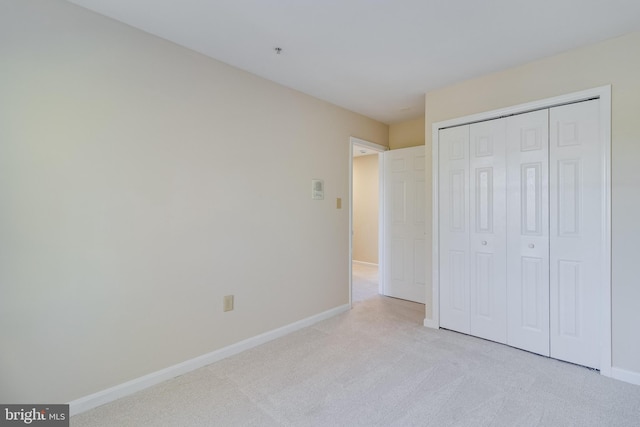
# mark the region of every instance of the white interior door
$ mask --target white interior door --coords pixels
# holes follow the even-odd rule
[[[602,277],[603,213],[602,187],[604,168],[602,160],[604,156],[599,139],[599,99],[552,108],[550,112],[550,177],[551,183],[550,204],[551,214],[550,235],[551,242],[550,263],[551,321],[550,335],[551,357],[599,369],[599,332],[600,312],[599,308],[600,282]]]
[[[507,294],[508,325],[507,344],[539,354],[549,356],[549,199],[548,190],[549,184],[548,161],[549,152],[548,133],[548,109],[507,117],[507,281],[508,285]]]
[[[425,146],[415,147],[388,151],[382,154],[384,167],[384,248],[384,279],[383,294],[389,296],[404,299],[425,304],[426,286],[426,258],[425,221],[426,217],[425,194]]]
[[[469,125],[439,130],[439,207],[439,227],[440,255],[439,259],[440,285],[440,323],[442,327],[470,334],[469,257],[469,140]]]
[[[470,220],[469,234],[470,240],[469,272],[470,296],[470,334],[506,344],[507,332],[506,249],[506,164],[505,160],[506,120],[496,119],[470,125],[470,143],[469,158],[470,162],[469,187],[470,198],[469,202]]]

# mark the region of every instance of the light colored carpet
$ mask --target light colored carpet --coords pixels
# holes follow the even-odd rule
[[[423,328],[424,306],[377,295],[376,271],[356,263],[354,267],[355,285],[353,310],[292,334],[146,390],[71,418],[71,426],[460,426],[640,426],[640,387],[600,376],[598,372],[453,332]]]
[[[378,297],[379,287],[379,283],[378,270],[377,266],[372,266],[364,264],[353,263],[352,267],[353,271],[352,303],[354,306],[361,302]]]

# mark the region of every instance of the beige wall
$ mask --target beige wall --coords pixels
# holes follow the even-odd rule
[[[390,149],[396,149],[417,146],[425,144],[425,117],[394,124],[389,125],[389,145]]]
[[[348,303],[348,209],[336,209],[335,198],[348,198],[348,155],[350,135],[387,146],[388,126],[244,72],[60,0],[23,0],[0,3],[0,341],[0,402],[67,402]],[[325,179],[325,201],[311,200],[311,179]],[[235,311],[222,313],[222,296],[235,294]]]
[[[354,157],[353,166],[353,226],[354,230],[353,243],[353,260],[378,264],[378,224],[379,202],[379,185],[378,154]]]
[[[604,85],[612,84],[612,312],[613,366],[640,374],[640,340],[637,335],[640,322],[640,281],[638,277],[638,261],[640,257],[640,225],[640,175],[638,168],[640,161],[640,32],[632,34],[493,74],[467,81],[426,94],[427,152],[430,156],[432,138],[430,131],[434,122],[528,102]],[[431,299],[430,287],[427,299]],[[429,305],[427,317],[431,317]]]

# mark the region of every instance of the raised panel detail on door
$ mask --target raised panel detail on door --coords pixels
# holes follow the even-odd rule
[[[424,262],[417,262],[417,261],[413,263],[414,270],[413,274],[414,276],[414,283],[419,286],[424,286],[426,290],[426,266]],[[421,260],[425,259],[426,255],[426,239],[414,239],[414,256],[417,260]]]
[[[389,151],[383,153],[385,202],[384,203],[384,251],[385,255],[383,258],[385,263],[383,285],[383,294],[389,296],[421,303],[425,303],[426,289],[425,277],[426,273],[425,244],[425,175],[425,152],[423,146]]]
[[[508,322],[507,343],[512,346],[549,356],[549,215],[548,192],[549,181],[548,166],[548,109],[507,117],[507,220],[507,298]]]
[[[475,139],[474,143],[474,147],[475,157],[493,156],[493,139],[492,135],[484,135],[478,135]]]
[[[477,252],[475,255],[475,286],[476,290],[475,305],[475,315],[490,320],[495,310],[500,307],[494,307],[493,301],[492,290],[494,287],[494,258],[492,254],[488,253],[481,253]]]
[[[558,285],[558,294],[555,296],[558,301],[558,334],[563,336],[580,337],[580,318],[582,317],[580,303],[580,271],[581,263],[576,261],[558,260],[558,275],[557,279]]]
[[[475,185],[473,190],[475,191],[475,214],[474,216],[476,232],[491,233],[493,228],[493,213],[494,209],[493,202],[493,167],[487,167],[485,168],[477,168],[475,171]]]
[[[446,139],[448,137],[446,144],[443,146],[447,147],[448,156],[448,160],[467,160],[468,144],[468,135],[464,135],[460,133],[452,132],[448,132],[448,130],[443,130]]]
[[[551,244],[550,255],[551,324],[550,331],[550,349],[552,357],[595,368],[600,368],[599,334],[600,308],[600,284],[603,279],[603,261],[607,255],[603,253],[603,182],[603,153],[601,148],[599,122],[599,100],[591,100],[550,109],[550,178],[551,182],[550,203],[551,216],[550,233]]]
[[[391,219],[393,223],[398,224],[402,224],[406,223],[406,206],[407,202],[406,197],[406,181],[395,181],[392,183],[390,199],[392,200],[391,213]]]
[[[390,258],[391,272],[391,279],[394,281],[405,281],[405,251],[406,239],[392,239],[391,242]]]
[[[458,127],[441,130],[439,134],[439,175],[440,213],[439,227],[440,253],[439,259],[440,285],[440,323],[442,327],[465,333],[469,333],[469,252],[469,142],[469,126]]]
[[[506,294],[506,226],[505,222],[506,202],[506,176],[505,153],[506,123],[502,118],[470,125],[469,176],[470,180],[469,191],[470,202],[469,257],[470,334],[499,342],[506,342],[507,325]]]
[[[520,152],[540,150],[547,151],[547,136],[548,130],[534,124],[533,126],[529,126],[525,123],[521,121],[523,125],[519,130]],[[510,142],[516,140],[516,134],[511,134]]]
[[[581,159],[567,159],[558,161],[558,184],[557,188],[558,194],[558,234],[565,237],[576,236],[580,235],[580,218],[581,180],[580,175],[581,163]]]
[[[541,235],[542,231],[542,199],[541,176],[543,166],[541,162],[531,164],[525,164],[521,165],[521,176],[520,180],[522,197],[521,198],[521,233],[524,235]],[[549,213],[544,212],[545,216]]]
[[[426,209],[426,205],[425,200],[426,194],[425,181],[418,178],[415,182],[414,198],[416,202],[415,207],[414,218],[416,223],[424,224],[426,219],[425,217]]]
[[[450,267],[448,272],[449,278],[450,288],[449,307],[447,308],[457,311],[461,316],[468,317],[468,294],[467,289],[468,287],[467,272],[466,253],[459,251],[453,250],[449,252],[449,263]],[[460,332],[466,332],[465,330]],[[468,331],[468,326],[466,328]]]
[[[457,169],[450,172],[447,182],[444,184],[448,185],[449,193],[449,208],[448,213],[450,216],[450,230],[453,232],[459,232],[464,233],[466,228],[467,216],[466,210],[468,193],[467,195],[466,169]]]
[[[547,313],[547,309],[543,306],[548,303],[544,296],[548,282],[545,279],[543,269],[544,260],[540,258],[526,257],[521,257],[521,296],[520,303],[522,312],[519,328],[528,329],[537,333],[542,332],[544,328],[548,327],[547,323],[542,317],[543,313]]]

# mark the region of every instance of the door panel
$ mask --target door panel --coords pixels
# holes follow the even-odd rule
[[[423,146],[389,151],[382,154],[384,167],[384,216],[385,244],[383,294],[389,296],[424,303],[426,294],[425,243],[425,148]]]
[[[552,217],[550,228],[551,249],[550,256],[551,325],[550,334],[552,357],[599,369],[599,340],[598,323],[600,319],[598,298],[602,273],[602,218],[604,202],[602,198],[603,167],[599,136],[599,100],[593,100],[550,109],[550,177],[551,181],[550,206]]]
[[[470,212],[469,243],[470,254],[469,259],[470,334],[505,344],[507,336],[506,281],[506,170],[505,158],[506,120],[498,119],[470,125],[470,163],[469,208]]]
[[[521,207],[520,214],[521,234],[528,236],[541,236],[543,232],[542,229],[542,217],[543,215],[542,196],[543,191],[541,185],[543,168],[547,165],[540,161],[536,163],[527,163],[521,165],[521,174],[520,178],[521,188]],[[548,214],[545,210],[544,215]]]
[[[547,285],[546,274],[543,270],[545,262],[544,258],[522,256],[520,269],[521,275],[521,319],[517,319],[516,323],[520,324],[521,328],[533,332],[546,334],[545,328],[547,327],[546,319],[543,318],[543,313],[547,311],[544,305],[546,301],[544,294]]]
[[[507,343],[512,346],[549,356],[549,219],[548,188],[549,184],[548,165],[548,109],[514,116],[506,118],[507,134],[507,224]]]
[[[468,185],[469,163],[469,125],[441,130],[439,134],[440,147],[439,172],[439,180],[440,210],[439,215],[440,267],[440,323],[442,327],[465,333],[470,333],[469,300],[469,232],[468,228],[469,216],[469,194]]]

